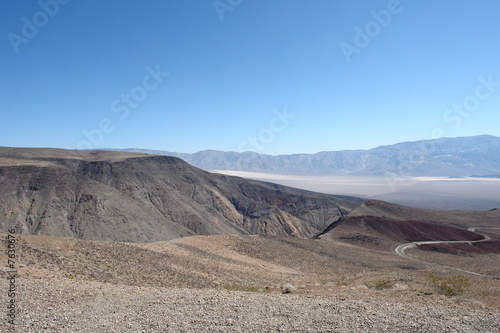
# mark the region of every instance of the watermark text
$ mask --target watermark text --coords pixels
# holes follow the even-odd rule
[[[248,136],[239,146],[239,151],[255,151],[255,152],[264,150],[264,148],[274,140],[275,134],[283,131],[292,121],[297,116],[287,111],[285,106],[281,111],[276,109],[272,110],[274,115],[270,120],[268,126],[261,129],[256,135],[252,136]]]
[[[39,0],[38,4],[41,10],[36,12],[29,18],[25,16],[21,17],[22,25],[20,30],[20,34],[13,32],[8,32],[7,37],[15,53],[19,53],[20,49],[19,49],[22,44],[26,44],[36,36],[40,30],[48,24],[51,18],[53,18],[60,12],[60,5],[65,5],[71,0]]]
[[[16,251],[16,238],[14,235],[16,231],[15,229],[9,229],[5,240],[7,249],[6,251],[7,257],[7,276],[6,278],[8,282],[6,314],[9,332],[14,332],[17,324],[16,320],[17,310],[16,296],[17,292],[16,283],[17,275],[16,260],[17,262]]]

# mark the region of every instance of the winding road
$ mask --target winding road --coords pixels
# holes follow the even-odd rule
[[[405,253],[406,250],[417,247],[418,245],[435,244],[442,244],[465,243],[472,244],[491,240],[491,237],[485,234],[475,231],[478,229],[500,229],[499,228],[475,227],[467,229],[470,231],[475,232],[483,236],[484,238],[480,240],[470,241],[417,241],[400,245],[395,249],[395,252],[402,257],[415,261],[428,265],[431,265],[449,269],[454,270],[473,275],[493,279],[499,279],[499,278],[470,271],[465,270],[445,265],[424,261],[410,256]]]

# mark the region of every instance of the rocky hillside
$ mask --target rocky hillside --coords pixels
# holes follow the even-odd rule
[[[255,181],[209,173],[196,168],[175,157],[105,151],[73,151],[54,149],[0,148],[0,230],[5,231],[11,228],[22,234],[67,236],[85,239],[136,242],[145,242],[165,240],[192,235],[245,234],[290,235],[305,238],[309,238],[326,228],[331,223],[350,211],[360,203],[359,199],[319,194]]]
[[[377,200],[370,200],[365,202],[349,213],[349,217],[362,216],[370,216],[381,217],[396,220],[416,220],[432,222],[432,223],[449,225],[467,229],[467,228],[480,226],[487,227],[500,227],[500,210],[494,209],[487,211],[459,210],[443,210],[423,209],[403,206]]]
[[[317,237],[326,240],[341,241],[364,247],[391,250],[401,243],[420,241],[469,241],[480,240],[484,238],[483,234],[478,234],[467,229],[472,228],[477,229],[486,233],[500,230],[500,210],[482,211],[445,211],[420,209],[396,205],[381,201],[371,200],[362,204],[345,216],[334,222]],[[490,241],[465,246],[461,244],[453,245],[465,252],[500,253],[500,236],[496,233],[490,235]],[[435,245],[421,248],[425,250],[435,250]]]

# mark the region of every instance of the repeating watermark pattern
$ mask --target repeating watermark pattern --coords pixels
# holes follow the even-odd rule
[[[387,8],[379,11],[370,11],[370,15],[374,19],[369,21],[361,28],[355,25],[354,30],[355,34],[352,43],[340,42],[339,46],[348,64],[352,62],[352,56],[355,54],[360,54],[362,50],[369,46],[373,38],[375,38],[381,33],[383,29],[389,26],[394,16],[400,14],[404,8],[400,1],[401,0],[388,0]]]
[[[412,153],[409,157],[405,157],[399,156],[399,160],[397,163],[397,169],[393,171],[385,171],[384,175],[387,184],[391,192],[397,191],[397,185],[400,183],[407,183],[416,172],[418,166],[425,162],[425,156],[431,155],[435,150],[435,143],[432,141],[427,141],[418,143],[418,147]]]
[[[500,82],[494,82],[492,73],[486,78],[483,76],[478,77],[479,84],[475,87],[474,93],[464,98],[462,102],[455,104],[443,114],[443,120],[447,123],[451,123],[454,130],[458,129],[462,124],[463,120],[469,118],[473,112],[475,112],[480,106],[481,102],[490,98],[492,94],[494,94],[497,88],[500,87]],[[441,137],[445,130],[439,129],[435,129],[432,134]]]
[[[14,229],[9,229],[5,240],[7,249],[6,251],[7,257],[7,276],[6,278],[8,282],[7,298],[7,305],[6,320],[8,324],[8,332],[15,332],[17,323],[16,321],[17,311],[17,302],[16,298],[17,292],[16,283],[17,275],[16,260],[17,262],[16,249],[16,238],[14,235],[17,231]]]
[[[148,66],[144,69],[147,73],[143,78],[141,84],[135,86],[127,93],[122,94],[111,103],[111,112],[118,115],[118,119],[123,121],[129,117],[132,109],[136,109],[148,96],[150,92],[158,88],[161,83],[170,75],[170,73],[161,71],[159,63],[155,68]],[[103,143],[105,135],[111,134],[116,128],[116,121],[106,117],[100,120],[98,126],[89,130],[83,130],[82,133],[85,138],[79,141],[75,149],[82,150],[94,149]],[[75,148],[68,147],[68,149],[73,149]]]
[[[497,91],[500,86],[500,82],[493,79],[493,74],[489,74],[486,78],[482,76],[477,77],[479,82],[476,86],[473,93],[467,96],[459,103],[457,103],[443,113],[443,121],[451,126],[451,129],[456,130],[462,125],[464,119],[468,119],[474,112],[478,110],[482,102],[486,101]],[[435,141],[423,141],[418,144],[418,148],[414,150],[412,154],[409,158],[405,159],[400,158],[396,172],[391,172],[387,171],[385,175],[386,180],[392,192],[396,189],[396,184],[407,179],[418,171],[417,167],[425,162],[425,157],[430,155],[436,151]],[[437,139],[442,137],[446,134],[446,130],[440,126],[432,130],[431,135],[431,139]]]
[[[22,26],[19,34],[12,32],[7,33],[7,37],[15,53],[19,53],[19,49],[22,44],[26,44],[38,34],[39,30],[46,26],[49,23],[50,19],[55,17],[60,12],[60,5],[68,4],[70,0],[39,0],[38,4],[42,10],[36,12],[32,15],[31,19],[25,16],[21,17]]]
[[[297,117],[293,114],[287,111],[285,106],[281,111],[277,109],[273,109],[274,116],[270,120],[268,126],[261,129],[256,136],[250,136],[244,141],[239,145],[239,151],[249,151],[260,152],[264,150],[266,146],[270,144],[275,138],[275,134],[283,131],[286,127],[290,125],[291,121]]]
[[[212,4],[220,20],[220,21],[224,21],[224,16],[226,12],[231,12],[243,2],[243,0],[214,0]]]

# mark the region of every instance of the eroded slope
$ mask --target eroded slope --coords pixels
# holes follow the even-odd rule
[[[24,149],[2,148],[0,155],[0,230],[16,229],[19,234],[70,236],[85,239],[142,242],[165,240],[192,235],[249,234],[291,235],[304,238],[309,238],[358,205],[359,200],[314,193],[265,183],[209,173],[196,168],[175,157],[95,151],[80,152],[49,149]]]

